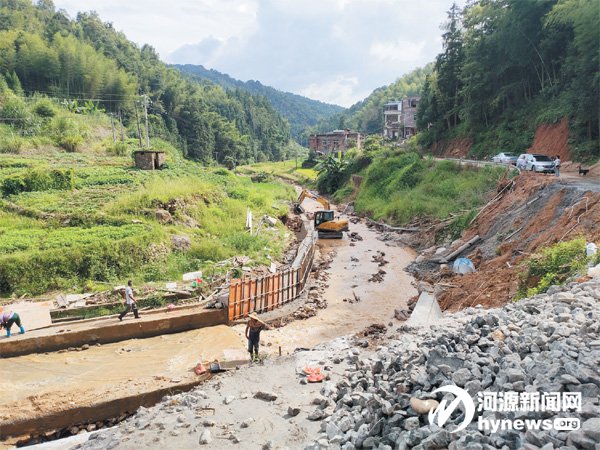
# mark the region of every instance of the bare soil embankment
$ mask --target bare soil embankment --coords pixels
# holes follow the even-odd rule
[[[439,287],[436,292],[441,308],[445,310],[456,310],[480,304],[486,307],[498,307],[511,300],[517,293],[520,265],[527,256],[555,243],[583,236],[589,241],[599,242],[600,238],[600,228],[597,221],[600,216],[600,191],[584,191],[577,183],[567,183],[551,176],[525,173],[514,179],[514,185],[496,201],[487,205],[459,240],[451,245],[452,250],[477,235],[481,237],[479,243],[464,253],[475,262],[477,270],[474,274],[460,275],[453,274],[450,268],[439,270],[439,266],[430,262],[431,253],[424,252],[425,259],[411,268],[418,276]]]

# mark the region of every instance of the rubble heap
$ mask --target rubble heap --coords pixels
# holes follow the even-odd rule
[[[495,309],[470,308],[445,318],[443,322],[429,329],[401,327],[402,333],[369,357],[356,348],[349,349],[346,358],[353,363],[340,382],[326,384],[321,392],[325,398],[320,405],[322,421],[321,436],[306,449],[337,447],[347,450],[356,448],[401,449],[506,449],[596,449],[600,438],[600,372],[600,278],[585,283],[551,288],[548,293]],[[427,413],[443,399],[441,393],[431,395],[435,389],[445,385],[455,385],[469,392],[476,406],[478,392],[581,392],[582,402],[580,410],[564,412],[516,411],[476,411],[474,419],[464,431],[452,433],[463,421],[464,415],[458,408],[442,428],[429,422]],[[479,415],[486,419],[552,419],[556,417],[575,417],[581,420],[581,428],[573,431],[503,430],[495,432],[477,429]],[[455,396],[447,394],[450,402]]]

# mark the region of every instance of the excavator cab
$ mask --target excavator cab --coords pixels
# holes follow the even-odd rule
[[[314,220],[314,224],[315,228],[316,228],[323,223],[335,220],[334,211],[330,210],[328,211],[316,211],[315,213]]]
[[[294,205],[295,212],[299,214],[305,212],[301,205],[304,200],[308,197],[316,201],[322,205],[324,209],[314,212],[314,227],[318,232],[319,238],[343,238],[343,231],[348,231],[348,219],[335,219],[335,212],[330,209],[330,205],[327,199],[307,190],[303,190]]]
[[[335,214],[333,210],[324,210],[314,212],[314,226],[318,233],[318,238],[339,239],[343,238],[343,231],[348,231],[348,219],[335,219]]]

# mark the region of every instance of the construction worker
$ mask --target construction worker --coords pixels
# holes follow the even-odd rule
[[[260,340],[260,332],[264,329],[269,329],[270,327],[259,319],[254,313],[248,315],[249,320],[245,332],[245,336],[248,340],[248,351],[250,354],[251,360],[254,361],[258,360],[258,356]]]
[[[4,312],[1,317],[1,327],[6,327],[7,337],[11,337],[11,328],[14,323],[20,328],[20,335],[25,333],[24,327],[22,326],[20,318],[18,314],[14,312]]]
[[[124,316],[129,312],[133,311],[135,318],[138,319],[140,318],[137,307],[136,300],[133,293],[132,280],[129,280],[126,288],[125,289],[125,298],[126,308],[119,316],[119,320],[122,321]]]

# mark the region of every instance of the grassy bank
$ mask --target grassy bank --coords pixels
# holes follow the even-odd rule
[[[416,152],[383,147],[372,143],[364,151],[352,155],[345,161],[327,165],[330,169],[322,169],[316,184],[331,192],[337,202],[355,201],[355,211],[365,214],[377,220],[383,220],[391,224],[402,225],[419,218],[429,218],[444,219],[453,214],[458,214],[456,219],[450,224],[450,233],[454,236],[459,235],[474,215],[475,209],[484,204],[504,173],[504,169],[493,167],[480,168],[462,165],[449,161],[438,161],[422,156]],[[363,178],[358,189],[350,178],[354,174]]]
[[[42,144],[25,139],[18,153],[0,153],[0,186],[2,194],[0,201],[0,294],[34,295],[57,289],[79,291],[92,288],[97,283],[119,283],[131,277],[140,282],[180,279],[183,272],[203,270],[218,274],[227,270],[228,266],[215,264],[236,255],[246,255],[253,259],[249,265],[268,264],[282,254],[285,244],[285,228],[279,225],[273,230],[263,230],[259,236],[250,235],[245,229],[246,212],[250,207],[257,222],[265,214],[277,217],[287,212],[287,201],[295,196],[292,188],[276,180],[258,183],[222,168],[208,168],[184,159],[178,150],[162,140],[153,140],[153,147],[167,152],[167,166],[161,171],[143,171],[135,168],[127,145],[123,156],[115,155],[111,146],[83,145],[74,152],[68,152],[50,139]],[[99,133],[100,118],[95,117],[86,122],[91,135]],[[46,177],[55,170],[56,180]]]
[[[254,177],[264,177],[268,179],[276,177],[305,185],[310,185],[316,180],[317,172],[311,168],[302,168],[302,159],[299,158],[298,161],[292,160],[277,162],[267,162],[243,166],[239,166],[236,170],[236,172]]]

